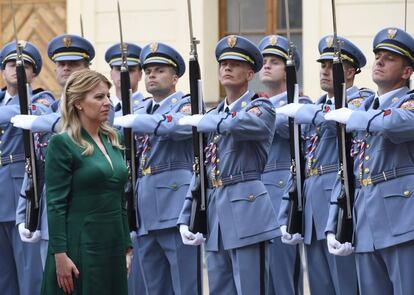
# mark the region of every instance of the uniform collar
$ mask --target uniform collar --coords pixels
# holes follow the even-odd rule
[[[283,92],[278,94],[269,98],[269,99],[273,105],[273,106],[278,107],[285,105],[287,102],[287,91],[285,91]]]
[[[163,99],[162,101],[158,102],[159,106],[155,113],[159,113],[163,114],[171,110],[180,100],[183,96],[183,93],[180,91],[178,91]],[[155,105],[157,102],[154,100],[151,101],[153,102],[148,104],[151,106],[151,107],[149,111],[151,111],[154,104]]]
[[[375,98],[378,97],[380,104],[380,108],[383,109],[388,107],[395,102],[400,98],[406,94],[409,90],[409,88],[405,86],[402,87],[391,91],[390,91],[380,96],[376,92]]]
[[[230,111],[236,112],[240,110],[246,106],[251,100],[254,94],[252,91],[248,90],[240,97],[235,101],[229,105],[227,103],[227,96],[224,100],[223,111],[225,110],[228,105]]]

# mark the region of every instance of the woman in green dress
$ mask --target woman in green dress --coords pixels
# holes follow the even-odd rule
[[[49,144],[46,160],[45,175],[46,179],[49,235],[49,246],[41,294],[82,294],[86,295],[97,294],[127,294],[127,274],[132,256],[131,245],[123,196],[124,186],[127,179],[127,169],[123,161],[122,148],[116,131],[107,124],[108,117],[110,110],[109,91],[111,84],[102,74],[89,70],[72,73],[66,84],[61,105],[62,132],[52,137]]]

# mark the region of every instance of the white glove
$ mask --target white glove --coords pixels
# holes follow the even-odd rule
[[[33,115],[15,115],[10,120],[14,127],[19,128],[30,130],[32,127],[33,123],[38,117],[39,116]]]
[[[197,233],[195,234],[190,231],[189,230],[187,225],[181,224],[179,228],[183,244],[187,245],[198,246],[204,243],[205,239],[201,233]]]
[[[135,231],[131,231],[130,234],[130,238],[133,243],[137,238],[137,232]]]
[[[118,126],[120,126],[126,128],[130,128],[133,126],[133,122],[134,122],[138,115],[132,114],[128,114],[128,115],[116,117],[114,119],[113,125]]]
[[[187,125],[197,127],[199,123],[204,116],[203,114],[196,114],[194,115],[184,116],[178,120],[178,125]]]
[[[350,117],[354,111],[351,110],[347,108],[339,108],[341,109],[333,110],[325,114],[325,118],[326,120],[335,121],[339,123],[346,124],[347,124],[348,121]]]
[[[286,225],[282,225],[281,227],[280,225],[281,234],[282,232],[281,241],[285,244],[292,245],[296,245],[303,242],[303,238],[300,233],[290,234],[287,231],[287,227]]]
[[[34,231],[36,232],[31,232],[27,229],[25,227],[25,223],[21,223],[18,225],[18,229],[20,237],[23,242],[31,243],[35,243],[39,241],[41,238],[41,234],[39,230]]]
[[[347,256],[353,253],[354,252],[354,248],[351,243],[347,242],[343,243],[343,244],[336,240],[335,236],[336,235],[332,233],[328,233],[327,236],[327,244],[329,252],[334,255],[341,256]]]
[[[275,109],[276,114],[283,114],[289,117],[290,117],[294,118],[298,110],[302,107],[303,107],[303,104],[297,103],[291,103]]]

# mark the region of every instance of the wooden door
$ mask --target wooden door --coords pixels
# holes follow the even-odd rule
[[[61,90],[55,79],[53,62],[48,58],[47,51],[47,44],[53,37],[66,32],[66,0],[13,0],[13,4],[16,18],[17,36],[19,40],[26,40],[32,42],[39,50],[42,56],[43,66],[41,72],[37,78],[33,81],[33,89],[40,87],[44,89],[50,90],[56,94],[59,98]],[[0,46],[2,47],[7,43],[15,39],[14,35],[12,14],[10,7],[9,0],[0,0]],[[5,87],[4,82],[0,77],[0,86]]]

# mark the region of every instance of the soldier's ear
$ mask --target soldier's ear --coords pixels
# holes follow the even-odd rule
[[[414,66],[408,65],[410,66],[405,66],[403,72],[402,78],[405,80],[408,80],[411,76],[412,75],[414,70],[413,67]]]

